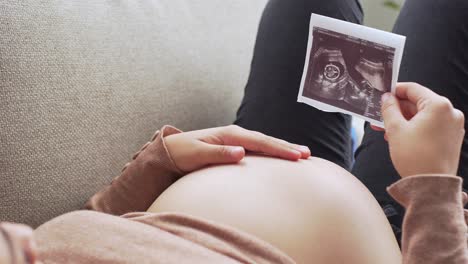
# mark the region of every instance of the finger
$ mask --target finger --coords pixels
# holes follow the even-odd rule
[[[438,95],[431,90],[423,86],[416,83],[398,83],[396,87],[396,96],[400,99],[409,101],[416,105],[418,109],[420,109],[421,103],[425,101],[425,100],[429,100],[437,97]]]
[[[303,145],[293,144],[294,145],[294,149],[298,150],[302,154],[301,158],[306,159],[310,157],[311,156],[311,152],[309,148],[309,147]]]
[[[238,139],[239,144],[249,151],[257,152],[272,156],[290,160],[297,160],[301,158],[310,156],[310,150],[302,150],[303,152],[297,149],[291,144],[269,136],[260,133],[256,133],[252,131],[246,131],[248,132]]]
[[[414,104],[407,100],[399,100],[400,108],[402,113],[406,120],[410,120],[412,118],[416,115],[418,111],[415,104]],[[370,125],[372,130],[379,132],[384,132],[385,130],[385,128],[379,127],[374,125]]]
[[[413,103],[407,100],[399,100],[401,111],[406,120],[409,120],[413,118],[418,112],[417,106]]]
[[[466,205],[468,202],[468,196],[466,192],[462,192],[462,199],[463,205]]]
[[[401,110],[399,102],[395,96],[389,93],[385,93],[382,97],[382,114],[386,131],[394,127],[398,127],[406,123],[407,122]]]
[[[236,163],[243,159],[245,155],[245,151],[243,147],[237,146],[215,145],[204,143],[199,153],[199,157],[202,163],[207,164],[223,164]]]
[[[298,151],[302,154],[300,158],[306,159],[310,157],[311,153],[310,149],[306,146],[302,145],[294,144],[284,140],[265,135],[259,132],[254,131],[244,130],[248,133],[250,133],[254,136],[263,137],[267,138],[264,140],[269,140],[273,144],[277,144],[279,148],[280,147],[281,147]]]
[[[267,138],[267,140],[271,140],[272,142],[276,143],[284,148],[290,149],[298,151],[301,155],[300,159],[301,158],[303,158],[305,159],[309,157],[310,157],[311,153],[310,149],[306,146],[295,144],[289,142],[284,140],[268,136],[265,135],[260,133],[260,136],[263,136]],[[257,133],[259,132],[247,131],[250,132]]]
[[[303,155],[302,153],[294,148],[293,144],[277,139],[270,137],[258,132],[252,131],[247,130],[242,128],[234,128],[235,131],[228,131],[224,135],[223,139],[225,144],[230,145],[234,145],[241,146],[250,151],[263,153],[269,155],[281,158],[292,160],[296,160],[300,159]]]

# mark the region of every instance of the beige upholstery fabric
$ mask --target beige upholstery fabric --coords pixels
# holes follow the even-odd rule
[[[130,1],[78,0],[34,1],[0,0],[0,221],[6,220],[26,223],[35,226],[57,215],[80,208],[89,197],[119,173],[121,168],[159,126],[169,123],[186,130],[227,124],[232,122],[247,78],[258,21],[266,0],[199,1],[183,0],[152,0]]]

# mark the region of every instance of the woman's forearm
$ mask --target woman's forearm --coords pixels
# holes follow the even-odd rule
[[[159,133],[156,133],[151,142],[149,142],[136,154],[131,162],[126,165],[121,175],[115,178],[112,183],[90,198],[85,207],[88,209],[116,215],[121,215],[129,212],[142,211],[146,211],[149,207],[159,195],[182,175],[181,171],[177,169],[167,149],[164,141],[164,137],[172,134],[180,133],[180,131],[170,126],[164,126]]]
[[[403,224],[402,251],[404,264],[443,264],[452,263],[463,264],[468,263],[467,246],[467,228],[464,216],[462,197],[462,179],[454,176],[422,175],[407,177],[389,187],[388,191],[392,197],[406,208],[406,212]]]

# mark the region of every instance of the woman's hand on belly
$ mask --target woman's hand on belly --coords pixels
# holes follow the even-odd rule
[[[366,188],[351,174],[333,163],[316,158],[311,158],[294,162],[262,156],[247,156],[239,164],[213,166],[190,173],[168,188],[153,204],[148,211],[153,212],[177,212],[191,215],[238,228],[270,243],[286,253],[299,263],[307,263],[392,264],[399,263],[400,258],[399,249],[390,226],[378,204]]]
[[[245,155],[245,151],[251,151],[289,160],[307,159],[310,155],[310,150],[305,146],[301,146],[268,136],[261,133],[244,129],[234,125],[230,126],[206,129],[170,135],[165,138],[165,142],[169,152],[177,167],[182,171],[188,173],[209,165],[216,164],[238,163]]]

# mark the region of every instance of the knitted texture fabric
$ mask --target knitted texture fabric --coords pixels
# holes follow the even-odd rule
[[[14,221],[36,226],[55,216],[80,208],[89,197],[104,186],[116,175],[132,153],[139,149],[155,129],[169,122],[185,130],[224,125],[232,122],[246,82],[259,19],[266,1],[194,1],[176,0],[112,1],[91,0],[21,1],[8,0],[0,2],[0,221]]]

